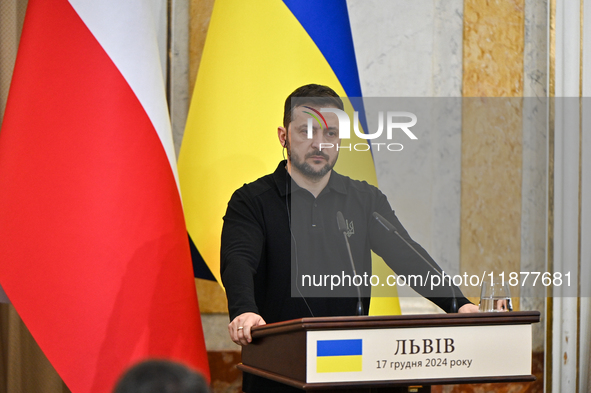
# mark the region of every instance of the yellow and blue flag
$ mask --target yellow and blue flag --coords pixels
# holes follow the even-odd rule
[[[362,339],[343,339],[339,340],[317,340],[317,373],[338,372],[357,372],[362,371]]]
[[[282,156],[282,149],[277,137],[277,127],[282,125],[283,105],[287,96],[298,87],[312,83],[330,86],[342,97],[362,97],[346,0],[327,0],[319,2],[310,0],[216,0],[214,6],[194,90],[178,164],[180,183],[189,235],[193,244],[194,267],[197,277],[220,280],[219,264],[222,218],[232,193],[242,185],[274,171]],[[350,152],[343,150],[334,169],[355,179],[361,179],[378,186],[371,152]],[[380,298],[372,301],[371,314],[398,314],[399,310],[397,299]],[[384,269],[385,264],[380,259],[381,267],[374,267],[374,273]],[[350,143],[365,142],[353,135]]]

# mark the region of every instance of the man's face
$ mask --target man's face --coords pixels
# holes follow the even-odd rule
[[[324,123],[316,113],[315,116],[320,119],[322,126],[309,114],[314,112],[304,107],[295,107],[292,113],[292,120],[288,127],[287,148],[288,156],[293,169],[301,173],[302,175],[311,179],[318,179],[324,177],[334,166],[338,157],[338,152],[337,147],[340,143],[338,126],[339,126],[337,114],[331,113],[322,113],[326,121],[328,128],[324,125]],[[308,138],[308,119],[312,119],[313,135],[311,139]],[[321,108],[312,107],[319,112]]]

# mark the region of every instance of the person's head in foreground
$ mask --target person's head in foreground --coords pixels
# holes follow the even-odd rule
[[[179,363],[165,360],[147,360],[136,365],[127,370],[122,376],[114,389],[113,393],[209,393],[210,391],[204,378],[198,373]]]

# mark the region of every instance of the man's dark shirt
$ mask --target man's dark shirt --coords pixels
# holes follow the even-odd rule
[[[285,160],[274,172],[240,188],[232,195],[224,220],[221,251],[221,277],[227,293],[230,320],[247,311],[259,314],[268,323],[306,317],[355,315],[357,300],[355,287],[333,291],[328,287],[302,286],[302,274],[344,274],[353,276],[344,238],[337,224],[337,211],[342,212],[349,228],[349,240],[357,273],[371,275],[371,249],[377,254],[399,275],[420,275],[426,277],[437,273],[395,235],[387,230],[373,218],[372,213],[377,212],[391,222],[409,243],[435,266],[440,269],[423,248],[411,239],[393,212],[385,196],[376,188],[364,182],[356,181],[332,171],[327,185],[316,198],[308,191],[297,186],[287,173]],[[450,287],[438,288],[438,293],[431,292],[429,285],[412,287],[447,312],[451,309],[452,295]],[[362,294],[365,312],[369,309],[369,285]],[[455,288],[458,308],[468,303],[459,290]],[[245,374],[245,391],[260,391],[247,389],[247,379],[252,376]]]

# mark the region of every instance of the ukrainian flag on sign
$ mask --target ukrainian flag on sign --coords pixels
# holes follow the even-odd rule
[[[362,97],[346,0],[216,0],[214,6],[196,81],[178,162],[180,185],[188,231],[193,245],[194,269],[197,277],[220,280],[220,235],[227,203],[234,191],[244,184],[274,171],[282,157],[282,149],[277,137],[277,127],[282,125],[283,104],[287,96],[298,87],[312,83],[330,86],[342,97]],[[349,152],[343,149],[335,168],[337,172],[378,186],[371,152]],[[370,314],[400,314],[395,287],[380,287],[382,297],[372,298]],[[391,272],[382,260],[374,256],[374,274],[381,274],[383,283]],[[350,143],[365,142],[353,134]]]
[[[317,340],[317,373],[338,372],[357,372],[362,371],[362,339],[346,339],[342,340]]]

